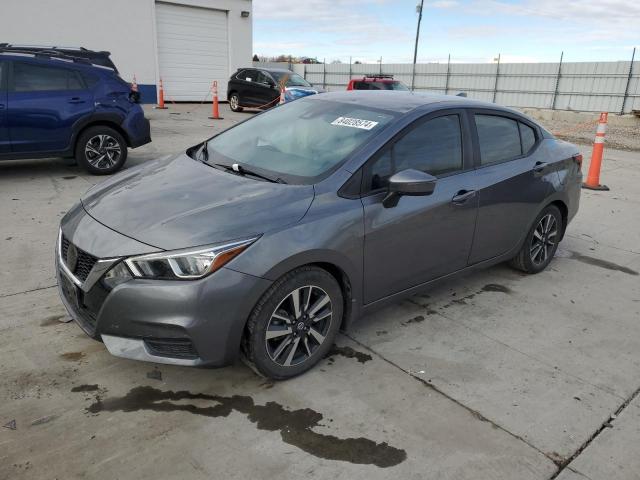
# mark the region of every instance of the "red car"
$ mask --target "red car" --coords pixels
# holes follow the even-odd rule
[[[393,76],[377,75],[379,76],[366,76],[361,79],[351,79],[347,87],[347,90],[393,90],[408,91],[409,89],[406,85],[399,81],[393,79]]]

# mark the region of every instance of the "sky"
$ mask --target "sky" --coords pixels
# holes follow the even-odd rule
[[[450,53],[452,62],[491,62],[500,53],[502,62],[556,62],[564,50],[564,61],[601,61],[630,60],[633,47],[639,47],[635,60],[640,59],[640,0],[425,0],[418,51],[418,62],[446,62]],[[416,5],[420,0],[253,0],[254,54],[270,56],[281,54],[316,57],[320,60],[349,62],[349,57],[364,63],[375,63],[381,56],[384,63],[412,63],[417,21]]]

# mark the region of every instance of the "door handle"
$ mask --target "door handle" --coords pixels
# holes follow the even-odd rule
[[[72,97],[69,101],[68,103],[73,104],[85,103],[85,101],[78,97]]]
[[[545,162],[537,161],[533,168],[533,171],[537,173],[542,172],[546,167],[547,169],[548,164],[549,163]]]
[[[460,190],[452,199],[452,203],[456,204],[457,205],[463,205],[469,200],[475,197],[477,192],[474,190]]]
[[[0,110],[2,110],[6,107],[5,106],[4,104],[0,104]]]

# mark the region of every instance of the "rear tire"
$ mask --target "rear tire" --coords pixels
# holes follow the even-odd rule
[[[283,276],[272,285],[258,302],[249,318],[244,346],[245,359],[255,371],[262,375],[277,380],[284,380],[304,373],[317,364],[328,352],[332,347],[341,323],[343,314],[343,297],[341,289],[334,277],[326,271],[317,267],[305,266],[294,270]]]
[[[510,261],[510,265],[514,268],[529,274],[534,274],[542,271],[546,268],[553,258],[557,249],[564,227],[561,212],[555,205],[549,205],[540,213],[534,222],[527,236],[519,253]]]
[[[97,175],[106,175],[111,174],[119,170],[124,164],[126,160],[128,151],[126,142],[122,135],[112,128],[100,125],[89,128],[82,132],[77,141],[75,152],[75,157],[79,165],[92,174]]]
[[[244,110],[243,109],[240,105],[240,101],[238,93],[234,92],[229,96],[229,103],[230,107],[233,112],[241,112]]]

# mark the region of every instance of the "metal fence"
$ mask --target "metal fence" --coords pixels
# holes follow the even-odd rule
[[[294,65],[294,70],[313,84],[329,90],[343,90],[351,79],[374,74],[392,75],[409,86],[413,85],[415,90],[446,94],[467,93],[468,97],[514,107],[524,107],[595,112],[629,113],[633,110],[640,110],[640,61],[598,62],[563,62],[553,63],[486,63],[482,64],[442,63],[416,64],[415,70],[413,64],[320,64]]]

